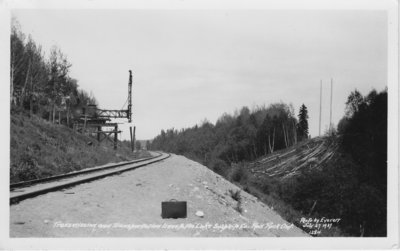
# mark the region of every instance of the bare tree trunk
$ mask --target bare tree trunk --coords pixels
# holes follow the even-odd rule
[[[269,151],[271,154],[271,147],[270,138],[270,134],[268,134],[268,143]]]
[[[34,89],[33,84],[32,77],[31,75],[30,87],[31,85],[30,97],[29,101],[30,111],[30,116],[34,115],[33,114],[33,90],[34,92],[33,87]]]
[[[286,138],[287,132],[286,134],[284,123],[282,123],[282,125],[284,137],[285,144],[286,148],[288,147],[287,136]]]
[[[294,143],[297,144],[297,132],[296,127],[294,122],[293,121],[293,125],[294,137]]]
[[[20,107],[24,106],[23,105],[23,103],[25,95],[26,88],[28,80],[29,74],[30,76],[31,61],[29,60],[27,73],[26,76],[23,89],[22,90],[21,94]]]
[[[365,230],[366,220],[365,222],[364,220],[362,225],[360,225],[360,237],[363,237],[365,232]]]
[[[317,203],[317,200],[315,200],[309,212],[308,216],[310,216],[312,213]]]
[[[256,147],[255,143],[253,141],[253,148],[254,158],[257,158],[257,154]]]
[[[274,147],[275,137],[275,128],[274,126],[273,135],[272,148],[272,153],[274,151]]]
[[[274,151],[274,147],[275,131],[275,127],[273,133],[272,146],[271,143],[270,136],[268,133],[268,139],[269,149],[270,153],[273,153]]]

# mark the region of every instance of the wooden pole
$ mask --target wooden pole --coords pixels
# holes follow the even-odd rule
[[[135,146],[136,137],[135,139],[136,135],[135,137],[136,131],[136,126],[134,126],[133,133],[133,151],[137,150],[136,149],[136,144]]]
[[[321,118],[322,102],[322,80],[320,80],[320,105],[319,120],[319,136],[321,136]]]
[[[129,75],[128,92],[128,113],[127,111],[128,118],[128,122],[131,123],[132,119],[132,72],[133,71],[129,70]]]
[[[114,150],[118,149],[117,148],[118,134],[118,125],[115,125],[115,129],[113,130],[115,130],[114,135]]]
[[[330,135],[332,132],[332,99],[333,93],[332,95],[333,89],[333,80],[331,77],[331,88],[330,103],[330,118],[329,131]]]
[[[134,150],[133,136],[132,127],[130,127],[130,135],[131,147],[132,153]]]
[[[101,135],[102,127],[100,126],[98,126],[97,128],[98,130],[97,135],[97,139],[100,143]]]

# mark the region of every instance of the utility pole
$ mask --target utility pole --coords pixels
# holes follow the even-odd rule
[[[114,150],[118,149],[117,148],[118,140],[118,126],[119,125],[115,124],[114,129]]]
[[[330,120],[329,129],[329,133],[333,132],[332,131],[332,97],[333,93],[332,95],[333,87],[333,78],[331,78],[331,88],[330,103]]]
[[[133,137],[132,126],[130,126],[130,134],[131,148],[132,152],[134,152],[134,146]]]
[[[128,117],[128,122],[131,123],[132,117],[132,72],[133,71],[129,70],[129,75],[128,92],[128,109],[127,113]]]
[[[322,80],[320,80],[320,104],[319,119],[319,136],[321,136],[321,118],[322,102]]]
[[[135,145],[136,141],[136,126],[134,126],[133,133],[133,144],[134,148],[133,146],[134,151],[136,151],[136,143]]]

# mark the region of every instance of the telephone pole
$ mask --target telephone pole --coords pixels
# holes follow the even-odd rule
[[[329,129],[329,133],[332,133],[332,97],[333,93],[332,95],[333,89],[333,78],[331,78],[331,88],[330,103],[330,120]]]
[[[136,148],[136,126],[134,126],[133,131],[133,151],[134,151],[138,150]]]
[[[133,137],[132,126],[130,126],[130,135],[131,149],[133,153],[134,151],[134,146]]]
[[[322,102],[322,80],[320,80],[320,104],[319,119],[319,136],[321,136],[321,118]]]
[[[128,121],[130,124],[132,120],[132,72],[133,71],[129,70],[129,74],[128,91],[128,109],[127,113]]]

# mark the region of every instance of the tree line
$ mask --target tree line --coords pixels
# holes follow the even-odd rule
[[[367,236],[386,236],[387,232],[387,147],[388,97],[387,89],[380,92],[373,90],[368,94],[363,96],[357,89],[350,94],[346,103],[346,113],[338,125],[338,132],[340,136],[340,144],[342,152],[350,156],[355,163],[354,168],[350,171],[351,179],[356,180],[357,188],[356,198],[353,202],[355,207],[359,208],[358,213],[354,215],[353,219],[357,219],[361,224],[362,231]]]
[[[253,160],[259,157],[278,150],[289,147],[304,139],[308,138],[308,114],[307,107],[303,104],[300,108],[298,119],[296,117],[293,106],[282,103],[277,103],[267,106],[256,107],[252,111],[247,107],[243,107],[232,115],[225,113],[218,119],[215,125],[206,120],[199,125],[184,129],[178,130],[174,129],[162,130],[160,134],[154,139],[148,147],[150,149],[161,150],[178,154],[185,155],[202,163],[220,173],[222,172],[233,163]]]
[[[62,123],[71,126],[73,120],[80,115],[81,108],[89,104],[98,104],[93,95],[88,93],[83,90],[78,89],[77,80],[73,78],[69,75],[72,64],[68,60],[66,56],[60,49],[55,46],[52,47],[47,58],[41,46],[32,39],[31,35],[27,36],[21,31],[21,27],[17,20],[13,17],[11,25],[11,33],[10,40],[11,44],[10,73],[10,95],[11,111],[23,110],[28,111],[30,115],[35,114],[52,122]]]
[[[346,103],[346,113],[338,125],[338,131],[341,136],[341,145],[344,151],[350,154],[354,160],[360,165],[359,176],[361,181],[371,184],[386,194],[387,174],[387,122],[388,118],[387,107],[387,88],[379,93],[373,89],[368,95],[363,96],[357,89],[350,94]]]

